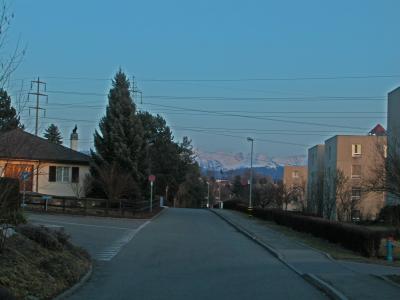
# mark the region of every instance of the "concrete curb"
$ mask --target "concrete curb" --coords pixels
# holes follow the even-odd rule
[[[383,275],[371,275],[388,283],[395,287],[400,288],[400,284],[399,284],[395,282],[389,278]]]
[[[284,259],[284,256],[271,246],[262,241],[254,234],[248,231],[241,226],[235,223],[229,219],[224,216],[220,214],[214,209],[208,209],[213,213],[222,219],[227,223],[233,227],[238,231],[262,247],[272,254],[275,257],[286,266],[297,274],[310,284],[317,288],[334,300],[348,300],[348,298],[335,288],[321,279],[315,275],[310,273],[305,274]]]
[[[79,282],[78,282],[74,285],[60,294],[61,295],[56,296],[53,300],[61,300],[66,298],[70,296],[74,293],[80,288],[89,280],[91,276],[93,271],[93,267],[92,262],[87,273],[81,278]]]
[[[168,208],[169,207],[163,207],[161,211],[159,212],[154,216],[150,219],[149,220],[149,221],[153,221],[165,212]]]
[[[328,295],[331,299],[338,300],[346,300],[349,299],[345,296],[339,291],[331,285],[321,279],[315,275],[313,274],[307,273],[302,276],[304,279]]]

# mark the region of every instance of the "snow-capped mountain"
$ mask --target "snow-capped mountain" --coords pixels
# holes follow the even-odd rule
[[[250,164],[250,154],[245,154],[241,152],[237,153],[215,152],[208,152],[200,150],[196,150],[197,161],[204,173],[220,174],[221,172],[230,175],[239,175],[245,172],[245,170],[249,168]],[[286,165],[307,165],[307,157],[304,155],[300,155],[284,157],[270,157],[265,154],[259,153],[255,153],[253,157],[253,166],[256,172],[265,175],[269,175],[277,179],[282,178],[283,166]]]

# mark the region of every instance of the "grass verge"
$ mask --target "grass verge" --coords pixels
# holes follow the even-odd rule
[[[58,232],[41,227],[29,225],[24,225],[16,229],[18,232],[7,240],[6,247],[0,255],[0,288],[7,290],[17,299],[50,299],[72,286],[79,281],[82,276],[86,274],[90,267],[91,262],[88,253],[84,250],[71,244],[68,240],[68,236],[62,232]]]

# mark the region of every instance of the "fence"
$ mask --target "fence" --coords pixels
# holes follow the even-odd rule
[[[25,198],[25,207],[30,210],[37,211],[44,211],[66,213],[89,215],[123,216],[127,217],[132,216],[145,215],[150,213],[150,200],[137,200],[135,201],[123,199],[116,201],[109,201],[108,199],[90,198],[82,198],[78,199],[73,197],[57,196],[50,196],[34,193],[26,193]],[[158,211],[159,207],[159,201],[153,200],[152,207],[152,211]]]

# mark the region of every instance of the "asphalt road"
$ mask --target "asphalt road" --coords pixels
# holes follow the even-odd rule
[[[104,242],[114,244],[125,237],[126,241],[112,258],[107,260],[95,260],[93,275],[88,282],[68,299],[207,299],[297,299],[326,299],[324,295],[277,260],[265,250],[242,235],[216,216],[206,210],[174,209],[167,209],[161,216],[150,222],[112,219],[107,219],[106,225],[100,218],[68,217],[51,216],[52,220],[46,220],[47,224],[64,225],[66,230],[70,232],[75,242],[87,248],[92,253],[98,253],[100,247],[107,248]],[[35,215],[30,218],[36,222],[44,222],[37,219],[50,216]],[[67,223],[84,224],[80,227]]]

